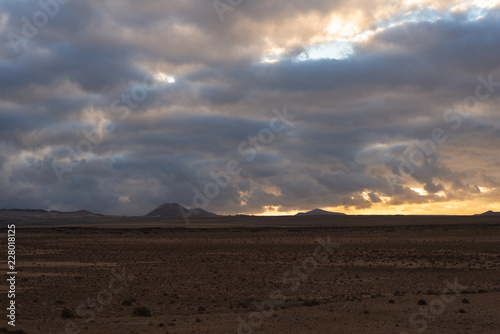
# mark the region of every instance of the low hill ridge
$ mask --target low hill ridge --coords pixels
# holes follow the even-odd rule
[[[101,214],[99,214],[91,212],[87,210],[80,210],[68,212],[63,212],[55,210],[53,210],[48,212],[48,213],[57,214],[61,214],[78,215],[82,215],[87,216],[85,215],[94,216],[104,216]]]
[[[476,216],[491,216],[496,215],[494,216],[499,215],[500,217],[500,212],[495,212],[491,210],[488,211],[481,214],[476,214]]]
[[[295,215],[296,216],[322,216],[329,215],[342,216],[347,215],[343,213],[333,212],[328,211],[317,208],[307,212],[300,212]]]

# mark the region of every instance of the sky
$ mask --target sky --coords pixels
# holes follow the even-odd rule
[[[173,202],[222,214],[255,214],[284,215],[317,208],[354,214],[469,214],[500,210],[500,112],[500,1],[460,1],[210,0],[194,1],[148,0],[44,0],[40,1],[2,0],[0,10],[0,208],[25,208],[68,211],[83,209],[112,215],[143,215],[163,203]]]

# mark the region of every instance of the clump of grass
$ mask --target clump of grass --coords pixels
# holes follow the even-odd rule
[[[395,301],[392,299],[388,301],[390,304],[394,304]]]
[[[467,312],[463,309],[460,309],[459,312],[461,313],[465,313]]]
[[[419,299],[421,300],[418,300],[417,304],[420,305],[427,305],[427,302],[423,299]]]
[[[307,306],[312,306],[319,305],[319,303],[317,299],[312,299],[310,300],[305,300],[302,304],[302,305]]]
[[[369,314],[369,311],[365,309],[365,310],[362,311],[363,314]]]
[[[465,298],[463,300],[462,298],[462,303],[467,304],[469,304],[469,300]]]
[[[151,311],[146,307],[142,306],[140,307],[136,307],[133,312],[133,315],[136,316],[147,317],[151,317]]]

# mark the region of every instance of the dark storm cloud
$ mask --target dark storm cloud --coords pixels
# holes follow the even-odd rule
[[[348,60],[328,59],[297,61],[295,57],[311,45],[311,40],[325,31],[332,14],[348,12],[352,5],[329,1],[246,2],[227,14],[221,23],[211,1],[201,2],[143,1],[68,2],[16,54],[7,36],[8,32],[22,33],[23,17],[30,19],[40,8],[36,1],[4,1],[0,5],[4,18],[0,31],[4,36],[0,53],[0,170],[0,207],[26,207],[71,210],[83,208],[104,213],[143,214],[165,201],[191,205],[197,190],[203,193],[207,184],[215,182],[211,174],[223,172],[229,161],[236,161],[241,169],[207,204],[207,210],[226,213],[258,213],[271,204],[284,211],[323,207],[343,206],[363,209],[384,201],[394,205],[471,199],[481,193],[480,187],[494,189],[500,185],[498,144],[500,119],[496,111],[500,90],[497,84],[480,90],[491,94],[467,117],[455,112],[444,118],[445,113],[475,93],[481,77],[500,82],[499,46],[500,28],[499,12],[491,9],[482,19],[470,20],[457,14],[432,22],[407,22],[382,30],[366,41],[355,44],[355,54]],[[406,173],[401,167],[421,141],[429,140],[437,127],[448,137]],[[285,105],[294,118],[284,131],[274,132],[267,143],[258,142],[259,133],[271,128],[270,122]],[[282,59],[275,63],[260,62],[273,46],[283,47]],[[368,17],[363,24],[372,25],[370,10],[375,4],[357,4]],[[54,162],[68,168],[60,181],[54,170]],[[85,141],[90,147],[90,152],[74,155]],[[150,82],[167,77],[175,78],[175,82]],[[112,131],[103,131],[104,121],[113,125]],[[427,194],[416,193],[412,188],[422,188]],[[497,191],[489,194],[498,202]]]

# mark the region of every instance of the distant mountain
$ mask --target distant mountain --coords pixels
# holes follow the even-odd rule
[[[38,213],[47,213],[47,211],[42,209],[0,209],[0,211],[10,211],[21,212]]]
[[[51,211],[49,211],[49,213],[58,214],[63,214],[78,215],[99,216],[103,216],[102,214],[98,214],[85,210],[81,210],[69,212],[64,212],[53,210]]]
[[[157,217],[182,217],[186,215],[190,217],[214,217],[218,215],[207,211],[200,208],[192,209],[187,209],[180,205],[176,203],[164,203],[144,216]]]
[[[500,216],[500,212],[494,212],[490,210],[491,211],[488,211],[484,213],[480,214],[476,214],[476,216],[498,216],[496,215]]]
[[[103,216],[103,215],[90,212],[90,211],[85,210],[81,210],[69,212],[63,212],[54,210],[50,211],[48,211],[41,209],[0,209],[0,211],[5,211],[5,212],[9,211],[12,212],[29,213],[33,214],[36,213],[40,213],[44,214],[46,213],[59,214],[80,215],[82,215]]]
[[[319,209],[313,209],[313,210],[306,212],[300,212],[295,215],[298,216],[323,216],[330,215],[341,216],[345,215],[344,213],[332,212]]]

